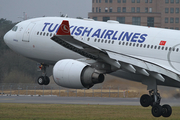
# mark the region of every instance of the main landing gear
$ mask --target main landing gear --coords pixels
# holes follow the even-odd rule
[[[38,64],[37,67],[39,68],[38,71],[42,71],[42,76],[40,76],[37,80],[38,84],[41,85],[48,85],[50,82],[50,80],[48,76],[46,76],[46,67],[48,67],[48,65],[42,64]]]
[[[172,109],[170,105],[166,104],[162,106],[160,104],[161,99],[160,95],[157,91],[157,86],[155,83],[156,88],[155,86],[155,89],[149,91],[149,95],[147,94],[142,95],[140,99],[140,103],[143,107],[147,107],[152,106],[151,112],[154,117],[160,117],[162,115],[163,117],[167,117],[171,116],[172,112]]]

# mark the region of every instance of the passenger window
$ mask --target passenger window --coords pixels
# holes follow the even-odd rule
[[[157,46],[154,46],[154,49],[157,49]]]
[[[90,38],[88,38],[87,41],[90,41]]]
[[[146,48],[146,44],[144,44],[144,48]]]
[[[133,43],[133,46],[135,46],[135,43]]]
[[[177,53],[179,50],[179,48],[177,48],[176,51]]]
[[[101,42],[103,43],[104,42],[103,38]]]
[[[127,47],[128,43],[128,41],[126,44]]]
[[[121,41],[120,40],[119,45],[121,45]]]
[[[168,47],[166,47],[165,50],[168,50]]]
[[[149,48],[151,46],[149,45],[146,47]]]
[[[107,40],[105,40],[105,43],[107,43]]]
[[[100,42],[100,39],[98,39],[98,42]]]
[[[131,43],[128,45],[131,46],[133,44]]]
[[[51,38],[52,34],[52,32],[50,35]]]
[[[139,45],[140,44],[135,45],[138,47]]]
[[[95,39],[94,41],[95,43],[97,39]]]
[[[49,34],[48,32],[46,36],[50,35]]]
[[[162,50],[164,50],[164,47],[162,47]]]
[[[175,51],[175,48],[173,48],[173,51]]]
[[[108,43],[112,42],[110,41],[110,39]]]
[[[39,34],[42,35],[42,32]]]
[[[151,45],[151,49],[153,49],[153,45]]]
[[[37,32],[37,35],[39,35],[39,32]]]

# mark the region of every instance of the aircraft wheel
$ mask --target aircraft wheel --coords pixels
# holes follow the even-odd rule
[[[39,85],[43,85],[45,82],[45,78],[42,76],[40,76],[37,80],[37,81]]]
[[[155,105],[153,106],[151,111],[153,116],[156,117],[160,117],[162,114],[162,107],[159,105]]]
[[[45,79],[44,85],[48,85],[50,82],[50,81],[49,77],[46,76],[44,77]]]
[[[142,95],[140,99],[140,103],[143,107],[147,107],[151,104],[152,100],[152,99],[149,95],[145,94],[143,95]]]
[[[171,106],[166,104],[167,105],[163,105],[162,108],[162,115],[163,117],[167,117],[171,116],[172,112],[172,110]]]

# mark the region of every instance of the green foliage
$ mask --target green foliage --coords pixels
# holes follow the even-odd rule
[[[16,24],[11,22],[11,21],[1,18],[3,19],[0,19],[0,56],[2,54],[3,50],[7,50],[8,48],[5,44],[3,40],[3,38],[6,32],[7,32]]]
[[[32,81],[34,82],[39,73],[36,70],[36,62],[30,60],[17,54],[10,50],[4,42],[3,38],[7,31],[8,32],[11,28],[12,30],[13,26],[17,23],[12,23],[11,21],[4,19],[0,19],[0,83],[29,83],[27,82],[32,83]]]
[[[0,119],[3,120],[152,120],[159,119],[157,120],[162,120],[166,119],[162,117],[156,118],[152,116],[150,111],[151,107],[145,108],[140,107],[142,106],[130,106],[110,105],[76,105],[46,104],[7,104],[2,103],[4,104],[0,104],[1,109],[0,110],[1,116],[0,114]],[[167,119],[170,120],[179,120],[180,116],[179,112],[180,108],[180,107],[173,107],[173,111],[172,115]]]

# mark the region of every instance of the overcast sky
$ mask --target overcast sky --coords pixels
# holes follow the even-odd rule
[[[4,18],[8,20],[10,20],[14,22],[22,21],[23,13],[24,12],[26,12],[28,17],[32,18],[36,17],[47,16],[60,16],[60,11],[62,14],[66,14],[70,17],[80,17],[87,18],[88,16],[88,12],[91,12],[92,4],[92,0],[0,0],[0,18]],[[20,17],[22,18],[19,18]]]

